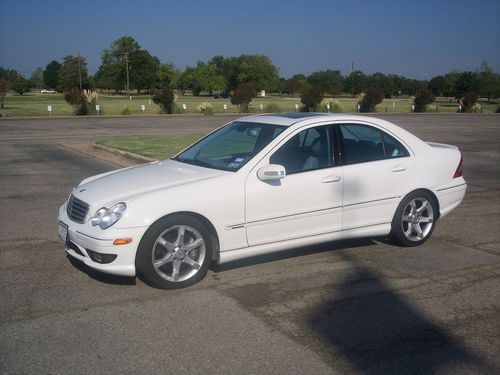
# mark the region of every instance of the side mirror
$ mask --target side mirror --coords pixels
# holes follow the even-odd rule
[[[284,167],[280,165],[274,164],[269,164],[271,165],[267,165],[260,168],[257,173],[257,177],[262,181],[273,181],[281,179],[285,177],[286,175],[286,171]]]

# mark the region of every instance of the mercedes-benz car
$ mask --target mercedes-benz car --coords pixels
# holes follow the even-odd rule
[[[71,193],[59,210],[59,233],[67,253],[92,268],[110,274],[141,277],[150,285],[164,289],[189,286],[201,280],[212,261],[223,263],[247,257],[341,239],[359,237],[391,236],[404,246],[420,246],[431,236],[437,221],[459,205],[466,193],[466,183],[463,177],[461,152],[455,146],[422,141],[407,131],[387,121],[365,116],[304,113],[249,116],[231,122],[217,129],[172,158],[104,173],[84,179]]]

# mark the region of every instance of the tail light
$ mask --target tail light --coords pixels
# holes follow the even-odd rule
[[[463,176],[463,158],[461,157],[459,164],[454,174],[453,178],[458,178]]]

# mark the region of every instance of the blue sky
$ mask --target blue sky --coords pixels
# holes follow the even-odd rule
[[[205,61],[217,54],[231,56],[246,53],[259,53],[268,55],[284,77],[324,69],[339,69],[345,75],[351,70],[351,62],[366,73],[380,72],[401,74],[413,78],[425,79],[454,70],[477,70],[482,60],[486,60],[496,71],[500,73],[500,0],[417,0],[295,1],[254,0],[250,1],[171,1],[152,0],[134,1],[88,0],[84,1],[58,0],[0,0],[0,66],[13,68],[28,75],[37,67],[43,67],[53,59],[61,60],[64,55],[80,53],[87,58],[90,73],[95,73],[100,63],[100,53],[114,40],[123,35],[131,35],[145,48],[165,62],[171,62],[181,68],[201,60]]]

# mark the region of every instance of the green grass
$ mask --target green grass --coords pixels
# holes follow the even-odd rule
[[[11,95],[5,96],[5,109],[0,109],[1,113],[8,117],[35,116],[48,116],[47,106],[52,105],[52,116],[72,116],[73,108],[65,102],[62,94],[51,94],[41,95],[35,94],[22,96]],[[99,102],[102,115],[120,115],[128,107],[131,115],[141,115],[141,105],[145,105],[145,115],[154,115],[160,113],[160,108],[151,102],[149,96],[133,96],[131,101],[127,96],[100,95]],[[187,113],[194,114],[200,113],[196,107],[203,102],[209,102],[213,107],[215,113],[224,113],[223,105],[227,104],[227,113],[238,113],[238,107],[232,105],[228,99],[215,99],[206,96],[196,97],[178,95],[176,104],[181,107],[184,103],[187,107]],[[270,104],[277,106],[281,112],[295,111],[295,104],[301,105],[299,96],[288,97],[269,96],[265,98],[256,98],[251,104],[251,111],[259,113],[261,103],[265,109]],[[394,99],[386,99],[376,107],[377,113],[409,113],[411,109],[409,98],[396,98]],[[433,105],[438,107],[438,113],[456,113],[457,105],[455,100],[447,98],[438,98]],[[325,101],[336,100],[341,104],[343,112],[355,112],[357,99],[349,96],[342,96],[336,99],[326,98]],[[497,107],[497,104],[488,104],[482,101],[483,113],[493,113]]]
[[[201,135],[196,135],[192,136],[162,137],[136,138],[125,138],[101,141],[97,141],[96,143],[107,147],[114,148],[124,151],[130,152],[155,159],[165,159],[173,156],[202,137]]]

